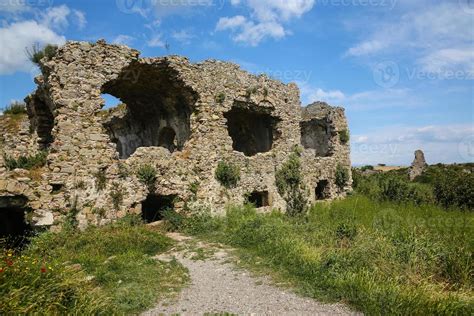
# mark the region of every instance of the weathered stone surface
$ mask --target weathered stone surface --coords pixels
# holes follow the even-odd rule
[[[139,52],[124,46],[112,45],[99,41],[95,43],[69,42],[58,50],[57,55],[50,61],[42,60],[42,75],[36,78],[37,90],[27,97],[28,116],[13,124],[9,116],[0,116],[0,196],[22,195],[26,198],[38,225],[60,225],[69,209],[78,209],[77,218],[81,227],[104,224],[130,213],[140,213],[144,202],[150,194],[176,198],[175,209],[206,207],[217,213],[222,213],[228,203],[243,203],[248,195],[254,192],[265,192],[271,204],[261,210],[273,208],[285,210],[287,204],[278,193],[275,183],[275,173],[287,159],[296,146],[303,147],[301,157],[308,201],[343,197],[351,188],[351,179],[343,189],[335,185],[336,166],[340,165],[350,170],[350,145],[341,141],[340,134],[348,131],[344,110],[319,102],[302,109],[298,89],[294,83],[287,85],[263,75],[255,76],[240,69],[238,65],[212,60],[192,65],[186,58],[175,56],[152,58],[139,58]],[[3,154],[12,157],[31,154],[43,149],[48,149],[47,165],[31,175],[26,171],[21,177],[6,169]],[[226,189],[215,178],[215,171],[220,160],[230,161],[240,168],[241,178],[236,188]],[[153,192],[137,176],[137,170],[146,163],[158,170]],[[112,94],[124,103],[113,110],[101,110],[105,103],[100,93]]]
[[[423,173],[428,165],[427,165],[424,154],[422,150],[418,150],[416,151],[415,152],[415,157],[413,162],[409,170],[409,177],[411,181],[412,181]]]

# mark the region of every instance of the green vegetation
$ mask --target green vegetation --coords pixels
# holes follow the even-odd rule
[[[3,110],[3,114],[6,115],[20,115],[27,114],[26,104],[23,102],[13,101],[10,105],[6,106]]]
[[[403,169],[369,175],[362,175],[357,169],[353,169],[354,188],[365,195],[377,200],[384,200],[408,203],[413,202],[416,204],[438,204],[446,208],[459,208],[465,210],[474,210],[474,167],[470,164],[462,165],[439,165],[429,166],[426,171],[413,182],[409,182],[407,169]]]
[[[345,129],[345,130],[340,131],[339,134],[339,138],[341,143],[343,144],[347,144],[349,142],[350,138],[350,136],[348,130]]]
[[[296,148],[288,159],[276,173],[276,184],[279,194],[284,198],[287,203],[287,214],[291,216],[299,215],[305,213],[306,209],[307,201],[305,194],[305,187],[303,181],[303,176],[301,172],[300,152]]]
[[[187,281],[187,274],[184,268],[175,261],[169,263],[159,262],[151,257],[170,249],[173,242],[158,232],[141,224],[141,221],[133,217],[128,217],[114,224],[99,228],[89,228],[82,232],[68,229],[60,233],[45,233],[33,238],[30,245],[20,253],[7,250],[0,252],[0,314],[31,314],[58,315],[63,314],[84,315],[103,314],[107,315],[118,314],[134,314],[156,305],[156,300],[177,290]]]
[[[156,168],[148,164],[146,164],[139,167],[136,173],[138,178],[140,182],[147,186],[148,190],[151,192],[155,190],[155,184],[157,177],[157,173]]]
[[[335,181],[336,185],[342,190],[347,184],[350,178],[349,171],[348,169],[339,164],[338,164],[336,168]]]
[[[57,45],[48,44],[42,48],[40,48],[38,44],[36,44],[30,49],[26,48],[26,53],[31,62],[36,63],[34,64],[40,65],[40,61],[45,57],[48,61],[52,59],[56,54],[58,49]]]
[[[99,191],[105,190],[107,182],[106,171],[103,169],[101,169],[94,174],[95,180],[96,189]]]
[[[473,309],[474,299],[473,285],[474,214],[458,211],[445,212],[442,208],[430,205],[399,204],[392,202],[375,202],[357,194],[344,200],[314,205],[306,215],[294,218],[275,212],[268,214],[259,214],[252,206],[230,207],[225,218],[213,218],[204,213],[185,219],[181,228],[184,232],[237,247],[242,259],[250,266],[271,271],[277,278],[288,281],[307,295],[321,300],[345,302],[369,315],[421,315],[432,314],[455,315],[470,315]]]
[[[249,98],[252,96],[250,95],[256,94],[258,91],[258,87],[254,86],[252,87],[250,87],[246,89],[246,97]]]
[[[220,92],[220,93],[216,95],[215,99],[217,103],[221,104],[225,101],[226,97],[226,94],[222,92]]]
[[[121,184],[119,183],[113,183],[113,187],[110,193],[110,198],[111,196],[113,207],[114,205],[114,210],[119,210],[121,204],[122,204],[124,196],[123,188]]]
[[[40,168],[46,165],[47,161],[48,151],[40,151],[34,155],[24,156],[20,156],[16,159],[5,155],[4,156],[5,165],[8,170],[20,169],[24,169],[29,170]]]
[[[224,161],[220,161],[215,172],[215,178],[226,188],[233,188],[237,185],[240,180],[240,171],[239,167],[229,162]]]

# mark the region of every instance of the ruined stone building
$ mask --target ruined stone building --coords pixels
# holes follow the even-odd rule
[[[302,149],[301,160],[308,203],[344,196],[351,188],[351,178],[342,186],[335,183],[336,169],[342,167],[350,171],[349,145],[347,141],[348,128],[343,109],[318,102],[302,109],[296,84],[287,85],[263,75],[257,76],[247,73],[234,64],[212,60],[194,64],[182,57],[139,58],[139,51],[123,46],[71,41],[59,48],[52,60],[43,59],[41,63],[42,74],[35,79],[38,89],[26,98],[28,114],[22,117],[6,115],[0,116],[0,225],[3,231],[28,225],[59,227],[66,219],[75,218],[81,227],[90,224],[104,224],[129,213],[140,214],[149,221],[160,218],[160,209],[172,207],[179,211],[199,207],[211,209],[215,213],[222,213],[229,203],[239,204],[248,199],[263,211],[275,208],[285,211],[286,201],[279,195],[275,182],[275,173],[298,145]],[[230,162],[240,169],[240,179],[235,187],[225,188],[214,176],[219,161]],[[36,154],[41,151],[47,152],[46,165],[28,170],[8,167],[7,160]],[[156,169],[155,183],[144,183],[137,175],[137,170],[148,165]],[[123,104],[111,109],[104,109],[103,94],[115,95]]]

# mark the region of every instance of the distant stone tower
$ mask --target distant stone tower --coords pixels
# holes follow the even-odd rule
[[[411,181],[412,181],[423,173],[427,166],[427,165],[424,154],[422,150],[419,150],[415,151],[415,158],[409,170],[409,176]]]

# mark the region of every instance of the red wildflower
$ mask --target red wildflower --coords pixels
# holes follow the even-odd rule
[[[0,268],[0,273],[3,273],[4,271],[4,269],[2,268]]]
[[[41,267],[41,271],[40,269],[41,273],[46,273],[47,271],[47,269],[45,267]]]
[[[13,261],[7,259],[6,262],[8,266],[12,266],[13,265]]]

